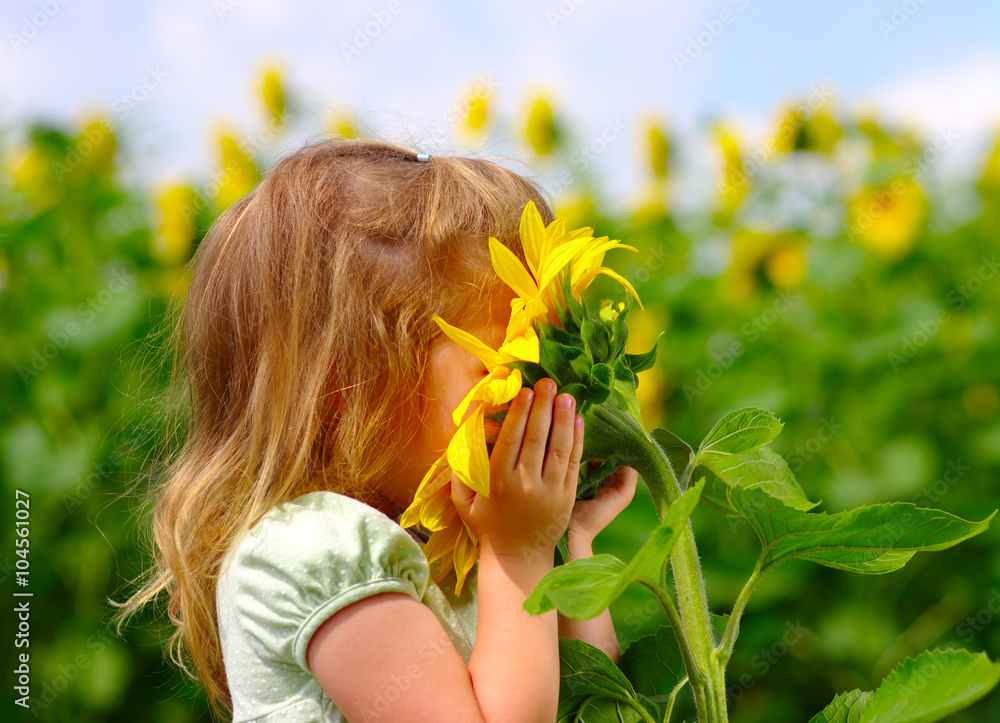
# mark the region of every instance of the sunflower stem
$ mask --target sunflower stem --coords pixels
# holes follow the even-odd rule
[[[716,654],[708,603],[691,523],[687,520],[670,558],[683,634],[689,646],[695,669],[688,672],[696,703],[699,723],[724,723],[728,721],[726,705],[724,664]],[[614,454],[625,464],[636,469],[645,481],[661,523],[670,506],[681,495],[680,487],[666,454],[644,429],[631,410],[606,404],[592,406],[585,414],[585,448],[591,456],[606,458]]]

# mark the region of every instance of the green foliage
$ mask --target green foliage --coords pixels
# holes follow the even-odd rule
[[[702,485],[698,484],[683,494],[671,508],[660,525],[653,530],[649,538],[627,565],[612,555],[598,555],[573,561],[555,568],[545,575],[525,601],[524,609],[535,615],[557,608],[563,615],[580,620],[592,618],[600,613],[623,592],[626,586],[634,581],[654,587],[664,584],[665,569],[670,553],[700,496]]]
[[[935,650],[922,653],[914,659],[908,659],[895,668],[874,693],[855,690],[838,696],[828,707],[811,719],[810,723],[935,723],[970,705],[984,696],[1000,681],[1000,665],[990,661],[985,654],[974,655],[962,650]]]
[[[906,503],[884,503],[831,514],[808,511],[817,504],[806,500],[790,475],[781,479],[774,470],[788,470],[782,459],[765,446],[775,439],[783,425],[768,411],[753,407],[730,412],[714,425],[695,453],[681,438],[662,428],[640,440],[631,426],[610,424],[601,432],[608,444],[643,446],[650,454],[633,459],[649,485],[662,520],[628,565],[611,555],[601,554],[563,564],[544,576],[524,603],[529,614],[540,614],[554,608],[574,619],[594,618],[622,594],[630,582],[636,581],[653,590],[671,621],[671,637],[644,638],[618,668],[602,653],[575,641],[564,645],[562,713],[575,712],[573,720],[602,720],[607,711],[587,711],[595,695],[613,699],[615,706],[627,705],[645,720],[669,721],[678,692],[685,681],[692,688],[699,722],[720,723],[727,720],[726,665],[732,656],[744,610],[761,577],[785,561],[797,558],[840,570],[866,574],[882,574],[900,569],[918,551],[942,550],[985,531],[995,512],[982,522],[969,522],[951,514]],[[928,653],[899,667],[873,695],[858,693],[840,697],[815,721],[935,721],[976,701],[996,685],[1000,666],[964,652]],[[694,541],[679,546],[691,515],[706,486],[704,478],[680,495],[693,470],[704,467],[716,474],[714,506],[746,519],[757,533],[763,548],[752,573],[737,601],[716,644],[714,631],[698,630],[709,621],[707,605],[691,593],[703,585]],[[919,697],[908,693],[917,670],[924,674],[933,666],[932,685],[923,684]],[[677,602],[668,588],[667,560],[672,560]],[[707,638],[714,649],[705,652],[696,641]]]

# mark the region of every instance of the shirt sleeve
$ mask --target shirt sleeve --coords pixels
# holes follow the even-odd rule
[[[312,674],[306,662],[306,651],[310,638],[325,620],[351,603],[381,592],[402,592],[421,602],[429,581],[429,566],[419,545],[405,530],[378,510],[348,496],[328,491],[305,494],[270,510],[239,545],[234,562],[232,587],[235,612],[250,643],[263,660],[286,666],[295,666]]]

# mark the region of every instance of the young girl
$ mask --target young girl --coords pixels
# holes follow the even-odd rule
[[[154,569],[145,584],[117,613],[118,624],[165,589],[172,624],[171,658],[204,684],[215,712],[231,707],[234,721],[554,721],[559,683],[558,635],[586,640],[617,660],[620,651],[608,612],[585,622],[524,612],[522,602],[552,565],[557,538],[540,531],[568,528],[571,558],[590,556],[592,539],[632,500],[637,474],[622,466],[594,500],[574,502],[583,441],[582,418],[548,378],[513,399],[490,456],[490,497],[478,495],[453,478],[452,493],[461,517],[480,540],[480,558],[457,596],[453,579],[435,584],[422,549],[427,532],[397,524],[418,484],[456,431],[451,412],[487,370],[476,357],[451,342],[431,319],[434,313],[497,348],[504,339],[513,292],[494,274],[487,239],[494,236],[525,262],[518,233],[521,210],[532,199],[548,224],[554,215],[533,185],[516,174],[489,161],[445,156],[423,157],[385,142],[335,139],[309,145],[278,162],[256,189],[220,215],[194,254],[192,282],[177,326],[173,387],[183,394],[187,439],[153,494]],[[197,669],[188,669],[182,647]]]

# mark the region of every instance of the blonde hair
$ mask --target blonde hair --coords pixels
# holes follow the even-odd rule
[[[189,677],[203,682],[214,713],[232,708],[217,630],[215,584],[226,552],[272,507],[310,491],[333,490],[372,504],[378,497],[378,484],[394,458],[407,413],[423,409],[418,391],[432,351],[445,337],[431,318],[432,313],[462,327],[482,317],[504,286],[492,269],[487,241],[493,235],[524,261],[518,233],[521,210],[532,199],[548,224],[554,215],[536,188],[518,174],[488,160],[433,155],[428,162],[416,162],[416,153],[382,141],[330,139],[311,143],[279,161],[253,191],[235,203],[213,223],[191,260],[191,285],[169,334],[171,365],[167,397],[176,400],[167,416],[178,425],[183,442],[151,477],[142,527],[153,562],[139,588],[114,615],[119,634],[126,620],[165,590],[171,624],[170,657]]]

